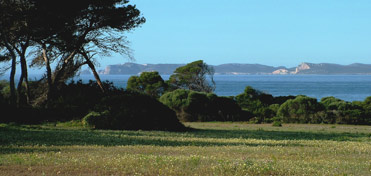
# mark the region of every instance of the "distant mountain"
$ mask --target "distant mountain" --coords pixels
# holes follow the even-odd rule
[[[271,74],[276,70],[281,69],[285,69],[285,67],[275,67],[258,64],[235,64],[231,63],[233,64],[225,64],[214,66],[215,72],[217,74],[232,74],[236,75],[241,74]]]
[[[311,63],[303,63],[295,67],[291,68],[287,68],[283,66],[277,67],[270,66],[258,64],[241,64],[232,63],[228,64],[225,64],[213,66],[215,70],[215,74],[234,75],[264,74],[371,74],[371,64],[364,64],[356,63],[348,65],[343,65],[327,63],[321,63],[317,64]],[[169,75],[173,73],[175,69],[181,66],[183,66],[186,64],[146,64],[127,63],[123,64],[113,65],[109,65],[103,70],[99,71],[100,74],[139,74],[142,72],[157,71],[161,74],[165,75]]]
[[[186,64],[144,64],[128,63],[124,63],[126,64],[110,65],[106,66],[105,70],[100,71],[99,73],[104,74],[116,74],[114,75],[121,74],[138,74],[142,72],[158,71],[161,74],[168,75],[172,74],[175,70],[177,68],[181,66],[183,66]]]
[[[371,65],[369,64],[364,64],[356,63],[348,65],[343,65],[327,63],[314,64],[312,63],[303,63],[298,66],[293,74],[371,74]]]

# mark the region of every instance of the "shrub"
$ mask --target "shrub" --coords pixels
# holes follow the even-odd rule
[[[367,109],[365,112],[365,106],[363,106],[362,102],[347,102],[337,98],[333,97],[326,97],[321,99],[321,103],[325,106],[327,111],[325,117],[324,115],[323,122],[326,123],[330,123],[349,124],[367,124]]]
[[[210,93],[204,93],[181,89],[179,89],[172,92],[165,93],[164,95],[160,97],[160,101],[167,106],[174,110],[177,114],[178,118],[182,121],[237,121],[246,120],[250,117],[244,116],[249,114],[243,112],[236,102],[232,99],[227,97],[219,97],[214,94]]]
[[[100,113],[93,111],[89,113],[82,119],[82,122],[85,127],[86,126],[95,128],[100,129],[104,129],[109,128],[109,122],[107,114],[108,114],[108,111],[103,111],[105,112]]]
[[[99,104],[94,109],[95,113],[91,113],[87,115],[85,120],[96,128],[103,129],[126,130],[161,130],[178,131],[185,130],[185,127],[180,123],[175,114],[176,113],[155,99],[147,95],[131,91],[121,91],[114,94],[108,95],[102,98]]]
[[[277,127],[282,127],[282,122],[280,121],[273,121],[272,126]]]
[[[336,110],[338,106],[338,104],[344,102],[343,100],[337,98],[330,96],[332,97],[325,97],[321,99],[320,103],[324,105],[324,107],[328,110]]]
[[[288,96],[281,96],[273,97],[273,100],[274,104],[278,104],[280,105],[286,102],[287,100],[294,99],[297,97],[295,96],[290,95]]]
[[[369,97],[367,97],[360,105],[363,107],[364,111],[364,115],[365,119],[364,117],[365,124],[369,124],[370,126],[371,122],[371,96]]]
[[[240,107],[244,110],[249,112],[253,114],[254,118],[254,123],[271,122],[271,118],[275,116],[277,114],[268,106],[275,102],[274,101],[273,96],[254,89],[250,86],[247,86],[244,91],[244,93],[237,95],[235,99]]]
[[[321,121],[320,115],[318,114],[319,112],[324,110],[324,108],[322,104],[318,103],[316,99],[304,96],[299,96],[294,99],[287,100],[284,104],[281,105],[277,113],[277,116],[281,117],[283,121],[283,122],[290,123],[320,123]]]

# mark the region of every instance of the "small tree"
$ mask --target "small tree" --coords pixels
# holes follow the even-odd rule
[[[142,72],[140,76],[131,76],[128,81],[127,88],[127,89],[132,90],[133,90],[144,93],[157,98],[161,96],[165,91],[167,87],[167,86],[162,78],[159,74],[158,72]]]
[[[177,68],[174,72],[174,74],[170,77],[168,82],[171,88],[176,89],[185,89],[197,91],[201,92],[205,92],[209,93],[214,91],[215,89],[215,83],[213,79],[214,71],[213,67],[210,66],[205,63],[201,60],[200,60],[193,62],[181,67]],[[208,82],[207,77],[209,75],[210,83]]]
[[[323,111],[325,108],[323,105],[317,102],[317,99],[304,96],[298,96],[294,99],[291,99],[286,101],[286,102],[281,105],[277,113],[277,116],[282,118],[283,122],[294,123],[320,123],[322,120],[320,116],[319,112]]]

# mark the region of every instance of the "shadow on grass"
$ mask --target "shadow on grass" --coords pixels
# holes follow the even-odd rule
[[[294,140],[324,140],[347,141],[355,141],[371,137],[371,134],[355,133],[330,133],[308,132],[275,131],[253,130],[194,130],[186,132],[170,132],[148,131],[111,131],[76,129],[45,129],[37,127],[10,126],[0,127],[0,154],[10,153],[31,152],[41,152],[50,150],[36,149],[20,149],[19,146],[60,146],[83,145],[115,146],[128,145],[141,145],[164,146],[304,146]],[[245,139],[250,138],[248,139],[278,140],[274,142],[265,142],[253,143],[242,140],[227,140],[236,138]],[[280,142],[280,140],[293,140],[292,142]]]
[[[215,130],[211,129],[203,130],[198,130],[198,129],[194,131],[194,136],[200,138],[243,138],[269,140],[321,140],[344,141],[356,141],[363,140],[366,138],[370,138],[371,134],[359,133],[341,133],[319,132],[316,131],[312,132],[296,131],[298,132],[290,131],[276,131],[254,130]]]

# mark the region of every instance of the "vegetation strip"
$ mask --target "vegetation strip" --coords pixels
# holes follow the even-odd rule
[[[64,123],[37,125],[18,125],[0,124],[0,175],[38,175],[42,174],[51,175],[173,175],[367,175],[371,174],[371,131],[369,126],[285,124],[281,127],[273,127],[269,124],[262,124],[258,125],[233,122],[206,122],[201,123],[186,123],[184,124],[197,130],[183,132],[94,130],[72,123]]]

